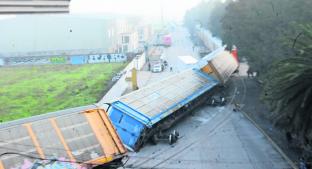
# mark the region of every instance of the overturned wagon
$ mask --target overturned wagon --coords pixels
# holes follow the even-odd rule
[[[160,132],[168,128],[178,119],[203,102],[203,98],[208,94],[207,92],[215,87],[218,83],[216,80],[198,70],[194,70],[190,69],[148,86],[126,95],[120,98],[116,101],[112,103],[108,111],[110,118],[115,126],[120,137],[128,149],[136,151],[147,141],[151,138],[158,136]]]
[[[153,140],[161,136],[161,132],[169,128],[172,124],[202,103],[213,94],[215,88],[220,84],[224,84],[235,70],[237,69],[238,64],[229,52],[222,51],[209,56],[208,60],[200,62],[197,68],[187,70],[145,87],[131,93],[123,96],[116,101],[112,103],[108,110],[109,116],[123,142],[129,150],[138,151],[143,144],[149,140]]]
[[[104,110],[95,108],[94,106],[89,106],[51,113],[1,124],[0,127],[0,169],[20,169],[51,168],[76,168],[87,169],[97,167],[116,167],[121,165],[121,160],[126,156],[126,150]]]

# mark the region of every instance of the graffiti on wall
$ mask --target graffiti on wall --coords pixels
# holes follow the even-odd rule
[[[71,56],[70,59],[70,63],[73,64],[85,64],[87,61],[87,57],[82,55],[78,55],[76,56]]]
[[[53,64],[65,64],[67,60],[65,56],[53,56],[55,57],[50,57],[50,62]]]
[[[50,62],[48,58],[40,57],[11,57],[13,58],[8,58],[8,63],[6,64],[11,65],[28,65],[32,64],[33,65],[44,64],[48,64]]]
[[[97,54],[95,55],[89,55],[88,62],[89,63],[95,63],[112,62],[123,62],[127,60],[127,59],[126,55],[122,54]]]
[[[98,63],[108,62],[106,63],[114,62],[123,62],[127,61],[127,56],[124,54],[95,54],[91,55],[83,55],[63,56],[55,56],[49,57],[45,56],[37,57],[39,56],[33,57],[13,57],[7,58],[5,63],[4,59],[0,58],[0,66],[3,65],[31,65],[52,64],[64,64],[68,63],[75,64]]]

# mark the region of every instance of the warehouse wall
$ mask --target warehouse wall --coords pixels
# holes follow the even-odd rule
[[[6,64],[4,65],[34,65],[49,64],[50,62],[49,58],[45,57],[17,57],[15,58],[7,58]]]
[[[21,57],[14,57],[0,58],[0,66],[7,66],[28,65],[34,65],[53,64],[74,64],[72,65],[83,64],[103,63],[116,62],[126,62],[128,58],[125,54],[121,54],[109,53],[111,54],[105,53],[107,54],[100,54],[80,55],[61,55],[51,56]]]
[[[96,18],[71,15],[65,15],[61,14],[59,15],[21,15],[16,17],[0,20],[0,38],[1,53],[5,54],[18,52],[23,53],[27,52],[48,51],[74,50],[89,49],[101,49],[107,51],[112,45],[108,35],[108,31],[111,25],[111,21],[108,19],[96,17]]]
[[[87,63],[87,57],[82,55],[78,55],[80,56],[71,56],[70,59],[70,63],[74,65],[83,64]]]

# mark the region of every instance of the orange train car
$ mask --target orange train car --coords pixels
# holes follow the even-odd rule
[[[105,111],[94,106],[87,106],[36,116],[33,117],[0,124],[0,169],[22,169],[51,168],[82,169],[86,169],[98,167],[103,168],[116,168],[122,165],[122,159],[126,157],[126,150],[122,143]]]
[[[218,51],[216,51],[216,52],[206,56],[203,60],[205,60],[197,66],[201,69],[201,71],[213,76],[214,77],[219,80],[220,83],[223,84],[227,82],[228,80],[232,75],[238,69],[239,65],[238,61],[236,59],[230,52],[222,50]]]

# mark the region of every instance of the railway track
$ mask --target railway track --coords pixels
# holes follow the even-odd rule
[[[240,108],[240,112],[256,127],[265,137],[273,147],[284,159],[293,169],[298,169],[298,168],[295,162],[292,161],[287,155],[278,145],[262,128],[258,123],[254,120],[244,111],[242,109],[244,105],[241,107]],[[240,79],[238,80],[241,84],[234,83],[235,89],[238,89],[238,86],[242,86],[243,87],[242,92],[242,97],[240,101],[240,102],[244,103],[245,99],[246,99],[247,91],[246,83],[244,78],[238,76],[236,77]]]
[[[197,137],[190,138],[184,137],[189,140],[187,140],[184,142],[177,143],[174,148],[163,149],[154,154],[150,156],[130,156],[130,158],[135,158],[140,159],[131,165],[126,166],[126,168],[150,168],[148,169],[164,168],[164,164],[172,163],[177,161],[177,155],[185,153],[203,141],[203,139],[196,139]],[[198,130],[195,132],[199,135],[203,133],[203,132],[210,137],[211,137],[216,133],[217,129],[228,123],[230,117],[232,113],[230,110],[222,119],[220,116],[216,116],[211,119],[209,123],[211,126],[209,131],[205,130]],[[265,137],[274,148],[282,157],[289,165],[292,168],[297,169],[296,164],[289,159],[266,133],[260,128],[256,126],[257,130],[259,130]],[[236,92],[238,91],[238,85],[244,87],[240,95],[245,99],[247,94],[246,85],[243,79],[240,79],[239,84],[235,84],[235,86],[231,93],[233,93],[229,99],[230,101],[227,109],[231,110],[231,107],[237,98]],[[180,159],[184,162],[199,163],[218,163],[213,161],[208,161],[204,159],[200,160],[186,160]],[[242,164],[242,162],[238,162],[220,161],[219,163],[224,163],[229,165]],[[244,116],[254,125],[258,125],[249,117]],[[269,161],[262,161],[261,163],[269,165],[273,163]],[[259,161],[252,161],[248,163],[260,164]],[[241,114],[245,115],[245,111]],[[245,84],[240,84],[243,83]]]
[[[147,164],[149,162],[153,160],[155,161],[159,160],[156,164],[149,166],[149,168],[154,169],[158,167],[162,164],[170,160],[180,153],[181,153],[191,148],[195,145],[199,143],[205,139],[203,138],[199,139],[189,139],[187,143],[181,144],[177,143],[177,146],[175,146],[175,149],[169,149],[169,148],[159,152],[147,157],[129,156],[130,158],[134,158],[143,159],[143,160],[139,162],[135,161],[135,165],[127,165],[124,167],[133,168],[140,168]],[[210,121],[217,123],[215,124],[210,124],[212,125],[211,130],[207,131],[198,130],[196,134],[201,135],[203,132],[209,136],[212,136],[218,128],[222,127],[225,123],[227,123],[230,117],[231,113],[232,112],[228,111],[226,115],[222,118],[218,119],[219,116],[213,116],[213,117]],[[236,96],[237,89],[236,87],[233,93],[228,106],[232,106],[232,104]],[[165,158],[159,159],[160,156],[167,155],[165,154],[170,154],[169,156]],[[228,108],[228,110],[231,110],[231,108]]]
[[[182,143],[176,143],[176,146],[173,148],[169,148],[159,152],[147,157],[129,156],[131,158],[140,158],[144,160],[135,163],[135,165],[127,165],[124,167],[133,168],[140,168],[148,166],[147,168],[154,169],[155,169],[160,166],[164,163],[170,160],[176,156],[177,155],[191,148],[195,145],[199,143],[205,139],[203,138],[197,139],[193,137],[193,138],[188,139],[186,143],[180,144]],[[208,131],[204,130],[198,130],[196,131],[196,135],[200,135],[204,132],[206,135],[211,136],[214,134],[217,129],[221,127],[228,122],[228,120],[231,114],[229,111],[226,116],[222,118],[222,116],[214,116],[214,118],[210,120],[215,122],[215,123],[209,125],[212,125],[211,130]],[[165,158],[161,158],[161,159],[158,157],[164,157],[165,155]]]

